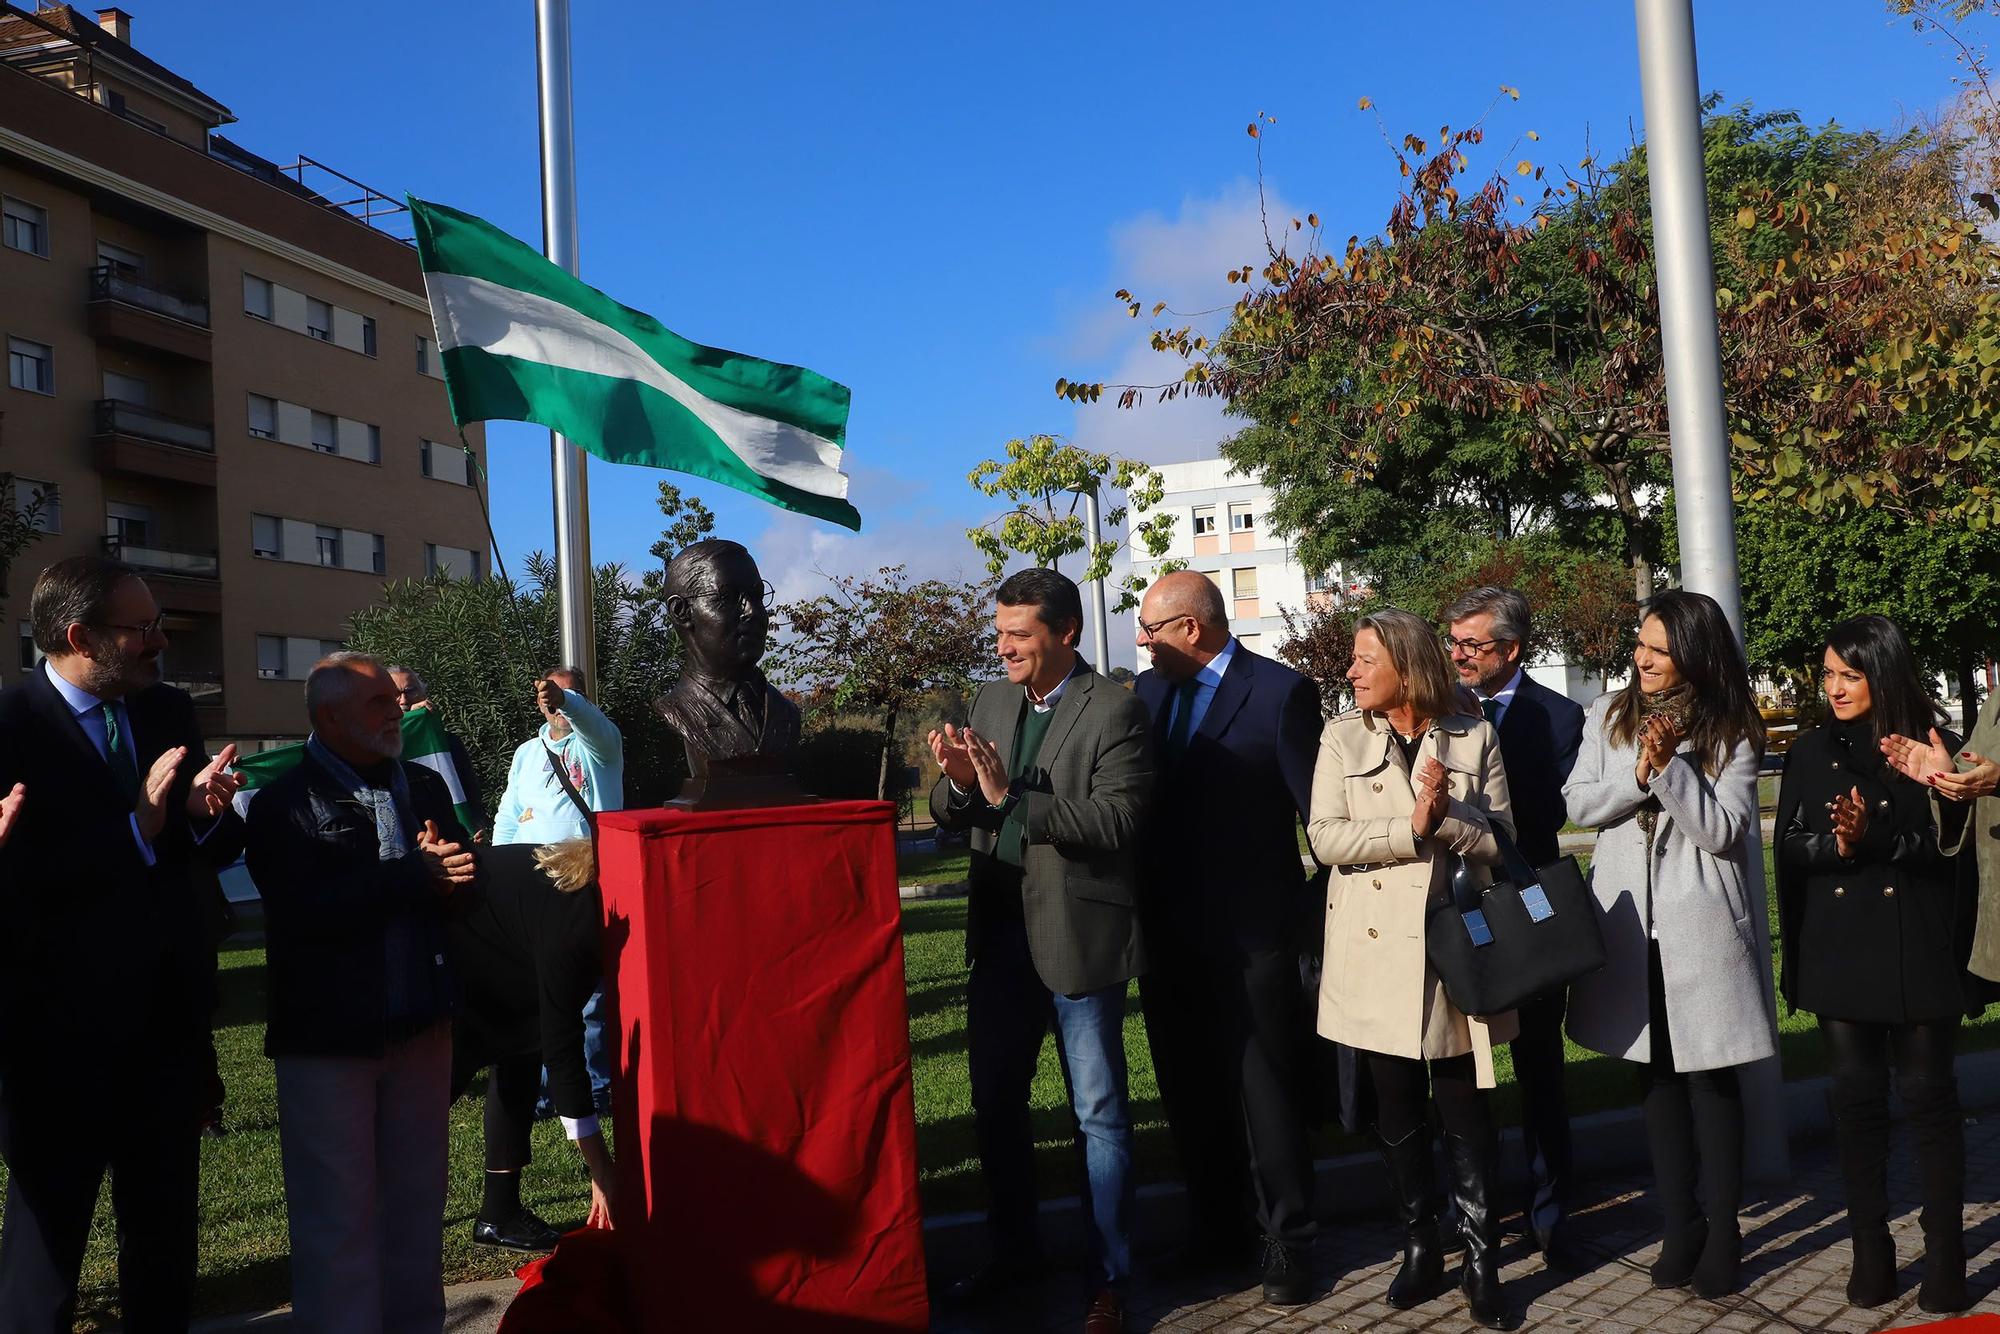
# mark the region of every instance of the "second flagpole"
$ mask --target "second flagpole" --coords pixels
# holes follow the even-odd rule
[[[579,268],[574,149],[569,0],[535,0],[544,255],[574,276]],[[555,432],[551,432],[553,496],[561,626],[561,663],[583,669],[587,682],[596,683],[588,519],[586,463],[582,451]]]

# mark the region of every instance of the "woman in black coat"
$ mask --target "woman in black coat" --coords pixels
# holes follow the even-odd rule
[[[452,923],[452,945],[461,994],[454,1026],[453,1098],[463,1093],[479,1069],[490,1069],[484,1105],[485,1186],[473,1233],[477,1242],[524,1251],[550,1250],[559,1235],[519,1199],[520,1173],[531,1158],[530,1137],[544,1067],[550,1098],[584,1161],[592,1184],[588,1226],[610,1226],[613,1203],[612,1159],[596,1117],[584,1054],[583,1009],[601,977],[601,899],[594,877],[594,851],[587,839],[551,845],[499,845],[479,853],[486,884],[476,906]]]
[[[1968,1000],[1964,977],[1975,901],[1957,858],[1940,854],[1928,792],[1886,763],[1878,744],[1885,737],[1922,735],[1945,717],[1924,689],[1905,637],[1887,618],[1864,614],[1835,625],[1825,649],[1822,679],[1832,717],[1801,737],[1787,753],[1776,827],[1784,995],[1794,1008],[1816,1014],[1831,1057],[1836,1140],[1846,1193],[1853,1253],[1847,1296],[1855,1306],[1877,1307],[1895,1295],[1896,1258],[1888,1227],[1888,1080],[1892,1064],[1910,1120],[1922,1178],[1925,1267],[1919,1302],[1926,1312],[1958,1311],[1968,1305],[1962,1225],[1964,1142],[1953,1065],[1957,1029]]]

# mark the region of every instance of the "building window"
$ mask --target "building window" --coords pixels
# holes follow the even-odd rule
[[[431,373],[431,367],[433,347],[432,341],[425,336],[419,334],[416,338],[416,366],[419,373],[427,375]]]
[[[1216,508],[1212,505],[1198,506],[1193,509],[1192,531],[1195,536],[1212,535],[1216,532]]]
[[[317,451],[331,454],[338,453],[337,432],[337,420],[330,414],[314,411],[311,415],[310,442],[312,448]]]
[[[1232,594],[1236,600],[1252,600],[1258,597],[1258,585],[1257,568],[1252,566],[1234,568],[1231,572]]]
[[[308,297],[307,302],[306,332],[312,337],[322,340],[330,340],[332,336],[333,322],[332,309],[328,303]]]
[[[1237,636],[1238,645],[1254,653],[1261,652],[1262,648],[1262,634],[1246,634]]]
[[[339,567],[342,563],[342,535],[340,529],[323,525],[316,525],[315,532],[318,563],[322,566],[331,567]]]
[[[470,468],[466,452],[457,446],[425,440],[421,442],[422,471],[425,477],[461,485],[470,485]]]
[[[283,551],[282,533],[283,527],[281,520],[274,516],[253,513],[253,556],[266,559],[282,559]]]
[[[371,317],[362,317],[362,349],[365,354],[372,357],[377,355],[377,328],[375,320]]]
[[[1200,572],[1210,580],[1220,592],[1227,592],[1224,583],[1222,571],[1218,570],[1208,570]]]
[[[251,436],[263,439],[276,439],[278,431],[277,402],[272,399],[255,393],[248,395],[248,429]]]
[[[380,429],[378,425],[369,424],[366,428],[368,433],[369,449],[369,462],[376,464],[381,464],[381,450]]]
[[[435,544],[426,544],[426,576],[443,574],[453,578],[480,579],[480,559],[478,553],[470,550]]]
[[[1246,533],[1254,531],[1254,516],[1252,506],[1247,504],[1229,504],[1228,511],[1231,533]]]
[[[372,553],[371,568],[377,575],[386,573],[386,549],[384,536],[375,533],[372,537]]]
[[[1314,573],[1308,572],[1305,579],[1305,585],[1307,593],[1316,593],[1332,591],[1338,591],[1338,581],[1329,573]]]
[[[19,651],[18,663],[21,670],[28,671],[38,666],[43,656],[35,644],[32,621],[20,621],[18,625]]]
[[[61,532],[61,502],[59,489],[56,483],[16,475],[12,482],[13,504],[17,514],[26,515],[33,512],[33,530],[45,534],[57,534]]]
[[[283,636],[261,635],[256,636],[257,650],[257,674],[260,679],[283,679],[286,675],[286,655],[287,641]]]
[[[150,383],[141,378],[108,371],[102,373],[103,398],[142,407],[150,404]]]
[[[50,346],[23,339],[8,338],[9,382],[13,388],[50,395],[54,394],[52,365],[53,355]]]
[[[106,536],[122,548],[128,546],[142,547],[151,544],[151,512],[143,507],[117,502],[106,502]]]
[[[46,209],[9,197],[0,197],[0,238],[6,247],[47,258],[49,236]]]
[[[97,261],[99,265],[111,268],[116,275],[128,278],[138,278],[143,276],[146,270],[145,255],[128,248],[100,240],[97,245]]]
[[[270,321],[274,316],[273,286],[269,280],[246,273],[243,277],[243,308],[245,313],[259,319]]]

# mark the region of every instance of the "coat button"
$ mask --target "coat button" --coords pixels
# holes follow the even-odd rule
[[[1371,882],[1371,887],[1378,890],[1382,888],[1380,879],[1373,879]]]
[[[1378,931],[1374,928],[1369,928],[1367,932],[1368,936],[1372,939],[1378,938]]]
[[[1895,890],[1894,886],[1885,886],[1882,892],[1885,898],[1892,898],[1895,894]]]
[[[1891,802],[1887,799],[1883,799],[1878,802],[1878,810],[1888,810]]]
[[[1377,793],[1383,792],[1383,784],[1379,781],[1372,784],[1372,790]]]
[[[1843,897],[1845,893],[1844,887],[1836,886],[1833,892],[1834,892],[1835,897]]]

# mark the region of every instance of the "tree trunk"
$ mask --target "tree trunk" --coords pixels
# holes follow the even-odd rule
[[[877,800],[885,800],[891,753],[894,747],[894,731],[897,719],[896,710],[890,710],[887,716],[878,772]]]

